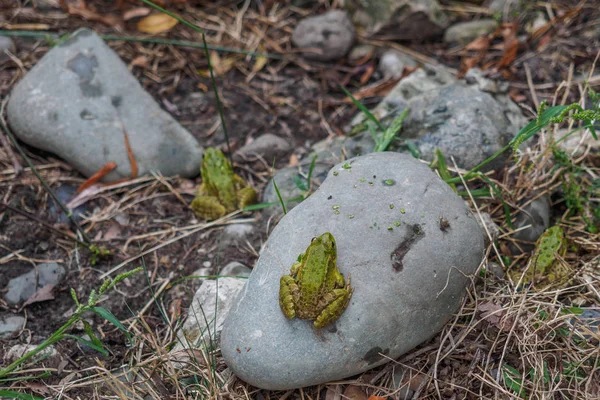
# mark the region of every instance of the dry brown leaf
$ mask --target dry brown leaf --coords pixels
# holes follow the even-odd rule
[[[258,72],[262,70],[267,63],[268,61],[269,60],[265,57],[259,56],[257,57],[252,70],[254,72]]]
[[[149,59],[145,56],[139,56],[135,58],[130,62],[130,66],[136,66],[144,68],[148,67],[149,63],[148,65]]]
[[[153,34],[166,32],[170,30],[178,24],[178,20],[166,14],[161,13],[147,16],[137,23],[137,27],[138,31]]]
[[[367,400],[367,396],[365,392],[358,386],[349,385],[346,388],[343,395],[345,399],[354,400]]]
[[[105,240],[112,240],[121,237],[122,231],[122,230],[119,224],[111,224],[111,225],[108,229],[103,236]]]
[[[29,297],[30,298],[24,302],[20,309],[22,309],[28,305],[33,303],[51,300],[55,298],[52,292],[54,285],[48,284],[37,290],[33,295]]]
[[[370,396],[369,396],[368,400],[384,400],[387,398],[379,396],[372,395]]]
[[[483,36],[474,40],[468,44],[467,44],[465,48],[466,50],[481,51],[486,51],[488,50],[490,45],[490,41],[489,37],[485,36]]]
[[[502,318],[507,312],[501,306],[490,302],[485,302],[478,305],[477,309],[482,313],[481,317],[486,320],[492,325],[503,331],[509,331],[512,325],[513,320],[510,316],[504,319]]]
[[[122,15],[123,21],[127,21],[131,19],[146,16],[152,11],[149,8],[145,7],[139,7],[137,8],[132,9],[125,11]]]
[[[297,165],[298,165],[299,161],[300,161],[299,157],[295,154],[291,154],[289,159],[288,166],[289,167],[293,167]]]

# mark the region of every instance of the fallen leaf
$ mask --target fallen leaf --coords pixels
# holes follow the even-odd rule
[[[299,161],[300,161],[299,157],[295,154],[291,154],[289,159],[288,166],[289,167],[293,167],[297,165],[298,165]]]
[[[369,396],[368,400],[384,400],[387,398],[379,396],[372,395],[370,396]]]
[[[346,388],[343,395],[345,399],[354,400],[367,400],[367,396],[365,392],[358,386],[349,385]]]
[[[131,61],[129,65],[132,66],[136,66],[146,68],[148,65],[148,58],[145,56],[138,56]]]
[[[478,38],[466,45],[465,49],[467,50],[480,51],[486,51],[488,50],[490,45],[490,41],[489,37],[485,36],[483,36]]]
[[[486,320],[492,325],[503,331],[509,331],[513,323],[513,319],[511,317],[503,318],[506,312],[501,306],[490,302],[485,302],[478,305],[477,310],[481,312],[481,317]]]
[[[50,284],[44,286],[39,289],[31,296],[30,296],[28,300],[24,302],[20,309],[22,309],[28,305],[33,303],[51,300],[55,298],[52,292],[54,285]]]
[[[137,27],[138,31],[153,34],[166,32],[172,29],[178,22],[178,20],[164,13],[160,13],[147,16],[137,23]]]
[[[111,224],[111,225],[108,229],[103,236],[105,240],[112,240],[121,237],[122,233],[122,230],[119,224]]]
[[[258,72],[262,70],[267,63],[268,61],[267,57],[259,56],[257,57],[253,67],[253,72]]]
[[[127,21],[134,18],[146,16],[150,13],[150,9],[146,7],[139,7],[137,8],[131,9],[124,12],[122,15],[124,21]]]

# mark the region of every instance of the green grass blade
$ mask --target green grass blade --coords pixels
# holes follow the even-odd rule
[[[105,356],[109,355],[108,351],[101,345],[97,345],[97,344],[91,341],[89,341],[81,337],[74,335],[66,334],[65,337],[68,337],[80,342],[89,347],[99,352]]]
[[[92,307],[91,311],[93,311],[101,317],[114,325],[126,335],[130,339],[132,338],[126,327],[108,310],[102,307]]]
[[[445,181],[451,179],[451,175],[447,167],[447,166],[444,155],[443,154],[439,148],[435,148],[435,154],[437,162],[437,168],[440,174],[440,177]],[[449,184],[455,192],[457,192],[457,188],[456,188],[455,184],[451,183]]]
[[[340,85],[340,87],[345,94],[349,97],[357,108],[367,116],[370,120],[374,122],[381,131],[381,132],[385,132],[385,128],[377,119],[361,102],[354,98],[354,97],[347,89]]]
[[[283,199],[277,186],[276,182],[273,177],[273,185],[279,200],[279,203],[283,209],[284,215],[287,214],[287,211],[284,200]]]
[[[29,400],[45,400],[42,398],[38,397],[24,393],[14,392],[16,391],[4,390],[0,390],[0,398],[12,399]]]

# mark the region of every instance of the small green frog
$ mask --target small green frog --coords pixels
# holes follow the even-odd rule
[[[541,235],[536,243],[536,247],[523,276],[522,284],[532,284],[535,290],[540,290],[549,288],[556,289],[563,287],[568,283],[572,270],[568,264],[562,259],[566,253],[567,249],[567,242],[563,230],[560,226],[556,225],[549,228]],[[521,277],[522,271],[516,271],[511,274],[514,281],[518,281]]]
[[[347,307],[351,298],[354,289],[350,286],[350,277],[346,283],[336,264],[337,256],[336,243],[332,233],[326,232],[320,236],[313,238],[305,253],[300,254],[296,262],[291,266],[290,275],[281,276],[280,282],[279,303],[283,312],[288,319],[295,318],[314,320],[314,328],[321,328],[338,319]]]
[[[218,218],[236,210],[256,203],[258,197],[257,193],[253,188],[249,187],[241,177],[234,173],[233,168],[231,164],[220,150],[213,148],[207,148],[204,155],[201,168],[202,183],[198,190],[196,197],[191,203],[191,207],[196,214],[201,217],[209,220]]]

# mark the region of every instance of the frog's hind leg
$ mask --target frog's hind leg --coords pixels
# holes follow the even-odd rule
[[[348,288],[332,290],[333,298],[321,312],[314,323],[314,328],[321,328],[338,319],[347,307],[352,296],[353,288],[346,286]]]
[[[240,209],[250,205],[256,204],[258,200],[258,194],[253,188],[249,187],[244,187],[237,192],[238,206]]]
[[[298,301],[299,297],[299,288],[292,276],[288,275],[281,276],[280,282],[279,301],[280,307],[284,314],[288,319],[292,319],[296,316],[295,305]]]
[[[226,213],[226,208],[220,204],[218,197],[214,196],[197,196],[192,202],[190,206],[195,213],[201,217],[210,220],[218,218],[224,216]]]

